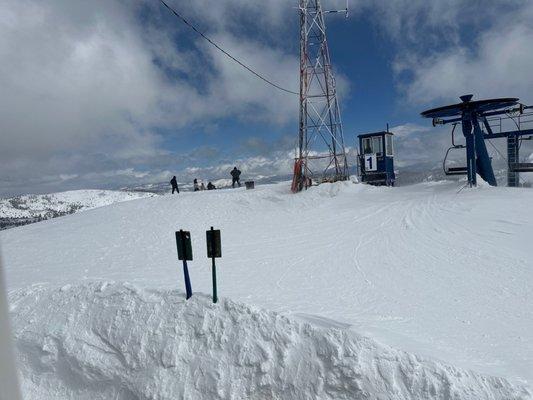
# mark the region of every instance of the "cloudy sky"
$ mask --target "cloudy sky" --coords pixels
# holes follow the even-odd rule
[[[175,173],[181,181],[222,177],[236,163],[248,176],[287,174],[290,170],[290,152],[296,143],[298,98],[267,86],[200,39],[155,0],[0,0],[0,195],[94,187],[119,187],[138,183],[166,181]],[[533,105],[533,0],[350,0],[350,16],[328,15],[327,24],[331,54],[342,96],[342,109],[346,144],[353,147],[356,134],[383,129],[387,121],[397,135],[397,163],[402,167],[439,163],[445,150],[446,130],[435,129],[418,115],[423,109],[456,101],[459,94],[474,93],[476,97],[515,96]],[[289,89],[298,91],[298,29],[297,0],[167,0],[172,5],[220,45],[270,79]],[[344,0],[323,0],[324,8],[339,8]]]

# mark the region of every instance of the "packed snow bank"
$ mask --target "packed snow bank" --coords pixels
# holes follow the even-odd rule
[[[526,399],[532,397],[526,389],[509,384],[505,379],[484,376],[388,348],[348,330],[320,328],[309,324],[295,321],[283,316],[223,299],[219,304],[213,305],[209,297],[198,294],[186,302],[182,293],[169,290],[142,290],[128,284],[98,282],[65,287],[37,286],[12,292],[12,318],[20,362],[25,399],[250,399],[463,399]]]
[[[119,202],[136,199],[155,196],[153,193],[124,191],[98,190],[77,190],[41,195],[26,195],[4,199],[0,199],[0,218],[41,218],[45,219],[104,206]]]

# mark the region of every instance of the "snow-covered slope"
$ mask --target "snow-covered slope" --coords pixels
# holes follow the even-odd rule
[[[533,202],[533,190],[508,188],[461,188],[462,184],[441,182],[394,188],[378,188],[347,183],[325,184],[297,195],[289,194],[288,184],[261,186],[251,192],[241,189],[162,196],[117,204],[53,220],[0,232],[0,236],[10,290],[23,289],[40,282],[56,285],[84,283],[93,279],[127,281],[141,287],[163,289],[183,287],[183,275],[176,254],[174,231],[181,228],[192,231],[195,260],[189,264],[194,290],[208,293],[211,289],[210,263],[205,254],[205,230],[212,226],[222,229],[223,257],[219,262],[219,294],[232,300],[265,308],[317,325],[340,326],[409,353],[440,360],[459,368],[506,378],[509,382],[530,384],[533,379],[533,254],[530,243],[533,223],[533,209],[526,207]],[[20,319],[16,308],[12,317]]]
[[[223,299],[219,304],[213,305],[206,296],[198,295],[188,301],[177,291],[141,290],[129,285],[98,283],[58,288],[47,286],[22,290],[12,294],[15,333],[23,375],[23,388],[27,399],[243,399],[494,399],[517,400],[529,397],[525,389],[511,386],[505,379],[486,377],[385,347],[347,330],[314,327],[282,316]]]
[[[153,193],[103,190],[76,190],[42,195],[26,195],[4,199],[0,199],[0,218],[50,218],[58,215],[62,215],[104,206],[118,202],[153,196]]]

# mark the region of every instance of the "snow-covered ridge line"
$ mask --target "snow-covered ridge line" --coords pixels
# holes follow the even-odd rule
[[[531,395],[526,388],[513,385],[504,379],[486,376],[425,359],[378,344],[349,330],[322,328],[290,319],[282,315],[223,299],[215,306],[207,296],[197,294],[187,302],[181,292],[170,290],[146,290],[122,283],[91,282],[74,286],[36,286],[11,292],[11,314],[19,357],[25,399],[179,399],[183,398],[206,399],[355,399],[530,399]]]
[[[4,199],[0,199],[0,220],[4,220],[7,226],[9,221],[14,225],[39,221],[99,207],[106,206],[118,202],[154,196],[154,193],[126,191],[98,190],[76,190],[42,195],[25,195]]]

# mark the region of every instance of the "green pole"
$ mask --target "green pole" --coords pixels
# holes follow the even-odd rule
[[[216,272],[215,258],[213,257],[212,257],[212,271],[213,291],[213,303],[217,303],[218,299],[217,294]]]

